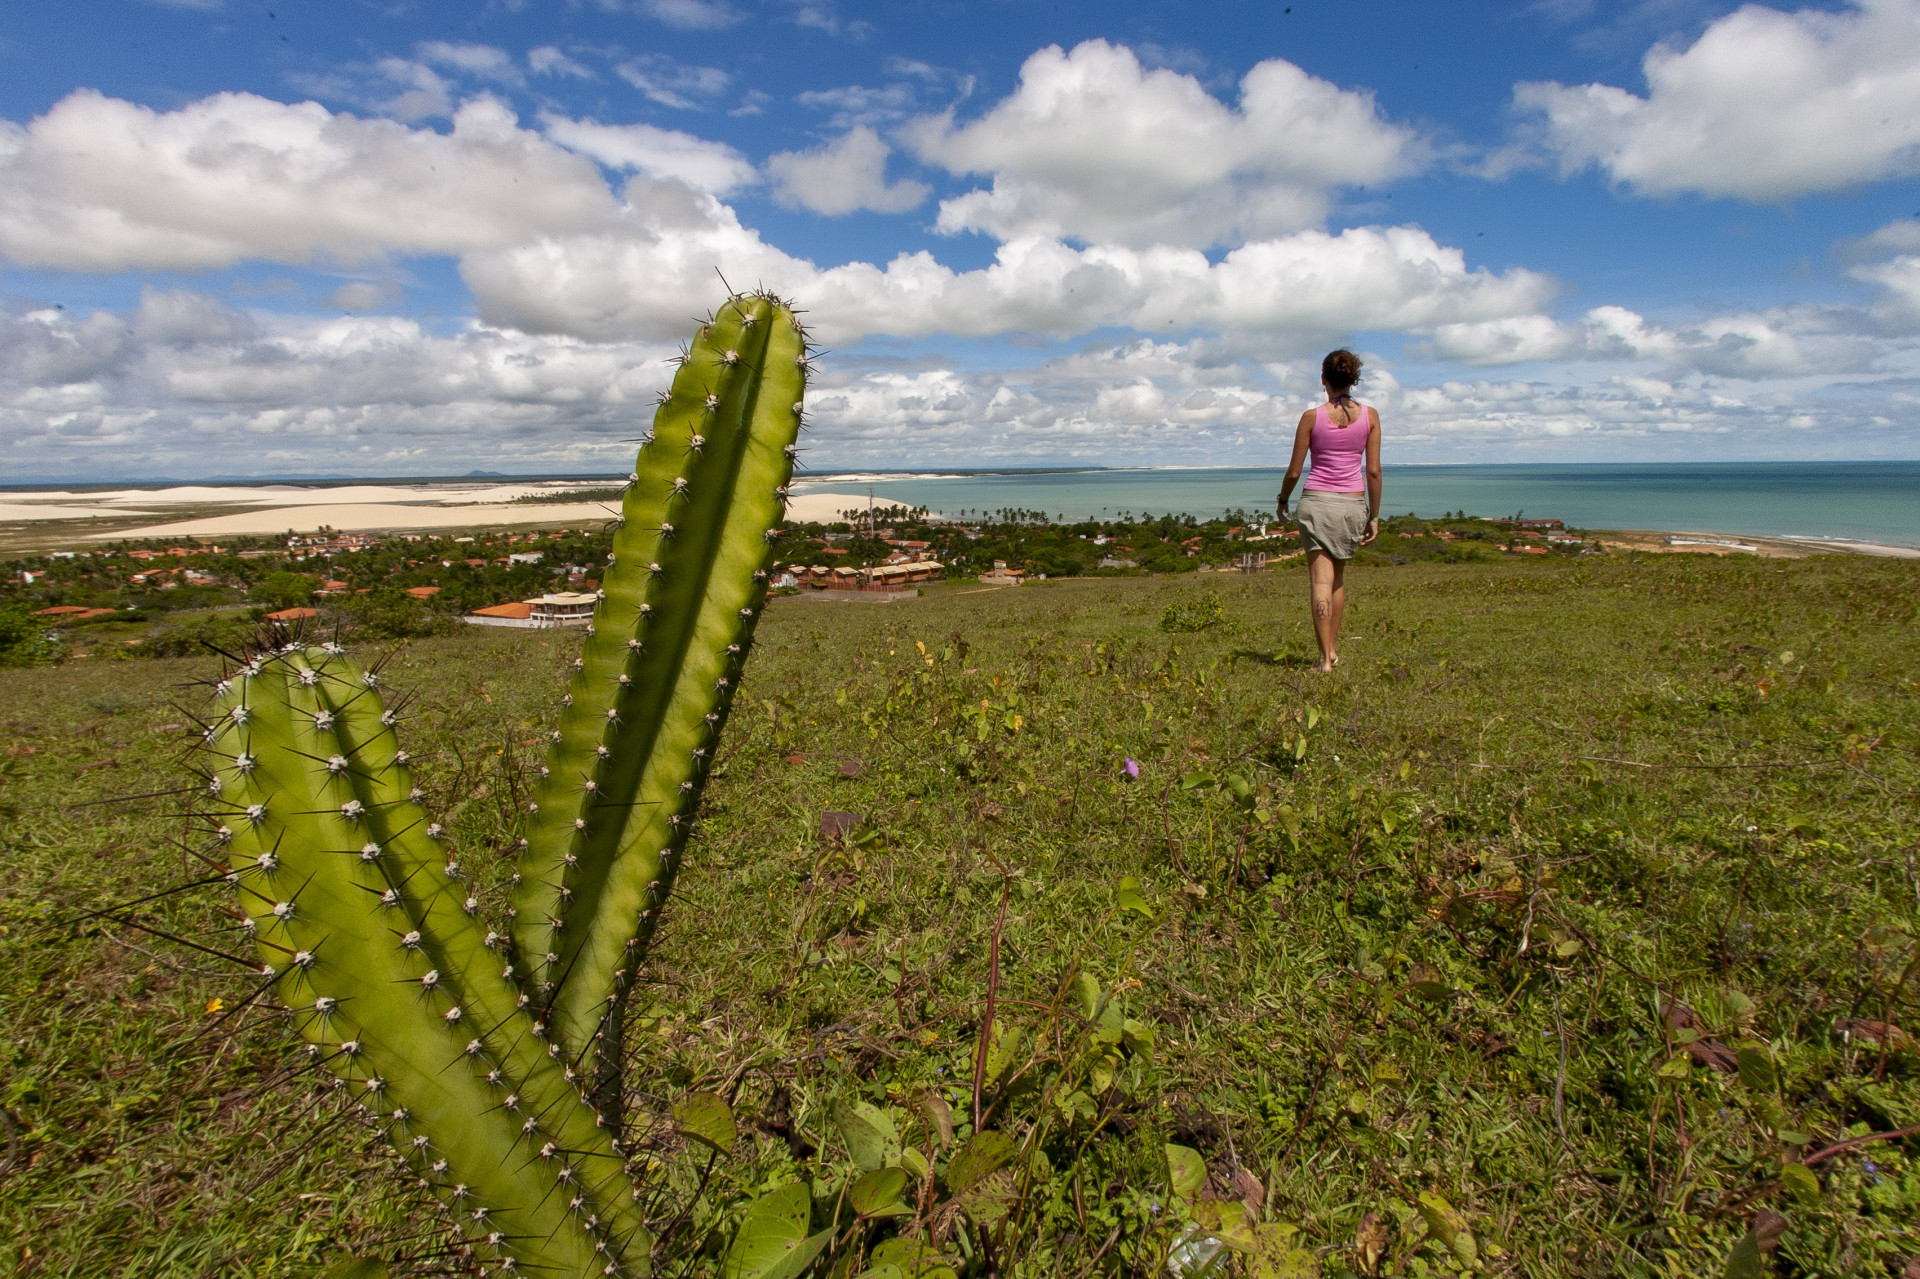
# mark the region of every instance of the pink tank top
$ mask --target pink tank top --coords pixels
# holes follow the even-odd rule
[[[1353,400],[1354,420],[1343,428],[1331,416],[1327,405],[1320,406],[1316,413],[1310,439],[1310,468],[1302,490],[1354,493],[1364,491],[1363,467],[1367,443],[1372,429],[1372,419],[1368,406]]]

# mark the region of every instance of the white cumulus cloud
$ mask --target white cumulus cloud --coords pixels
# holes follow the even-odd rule
[[[440,41],[429,41],[416,46],[416,55],[422,62],[449,67],[470,75],[512,85],[523,85],[524,78],[510,55],[500,48],[483,44]]]
[[[1067,52],[1053,45],[1027,58],[1018,89],[974,122],[956,125],[951,113],[912,121],[902,136],[921,158],[956,173],[992,175],[992,186],[942,202],[939,227],[946,232],[980,231],[1005,239],[1034,235],[1142,247],[1160,243],[1204,248],[1313,226],[1326,216],[1338,189],[1383,181],[1419,167],[1422,146],[1410,130],[1381,119],[1370,94],[1342,89],[1282,59],[1264,60],[1242,77],[1238,107],[1216,100],[1192,75],[1143,68],[1131,49],[1092,39]]]
[[[733,78],[720,68],[680,63],[665,55],[647,54],[630,59],[615,68],[616,74],[652,101],[674,109],[685,110],[700,109],[726,90]]]
[[[642,173],[657,178],[675,178],[703,191],[723,195],[758,181],[758,174],[751,162],[727,144],[642,123],[608,126],[589,119],[577,120],[551,114],[540,117],[547,138],[613,169]]]
[[[331,112],[315,103],[285,104],[249,94],[221,93],[166,113],[81,89],[24,127],[0,121],[0,253],[21,264],[85,271],[221,268],[248,259],[298,263],[321,259],[359,261],[394,253],[455,254],[608,223],[617,205],[594,164],[519,128],[512,114],[492,99],[476,99],[458,110],[450,134]]]
[[[598,78],[593,71],[554,46],[548,45],[530,49],[527,56],[528,66],[536,75],[551,76],[561,76],[590,81]]]
[[[1596,165],[1613,180],[1647,194],[1691,193],[1771,202],[1920,172],[1920,0],[1859,0],[1842,13],[1810,8],[1789,13],[1749,4],[1711,24],[1689,48],[1658,45],[1645,56],[1646,96],[1606,84],[1523,83],[1515,91],[1515,108],[1536,120],[1545,146],[1567,172]]]
[[[884,172],[890,149],[871,128],[861,124],[825,146],[806,151],[776,153],[768,158],[767,168],[775,182],[774,199],[786,207],[802,207],[827,216],[840,216],[864,209],[887,213],[903,213],[923,203],[932,190],[924,183],[904,179],[888,185]]]
[[[688,199],[636,178],[627,188],[628,211],[617,229],[467,254],[461,267],[485,320],[495,324],[598,338],[670,337],[711,294],[715,264],[736,280],[752,280],[805,300],[813,324],[827,341],[846,342],[867,334],[983,336],[1018,331],[1065,336],[1113,325],[1169,334],[1201,329],[1338,335],[1357,330],[1427,332],[1439,326],[1533,313],[1556,292],[1550,279],[1518,268],[1499,275],[1466,267],[1463,255],[1416,228],[1354,228],[1335,235],[1313,231],[1247,244],[1214,263],[1196,249],[1079,248],[1036,237],[1002,243],[991,266],[958,273],[924,252],[901,254],[883,267],[861,261],[823,269],[765,243],[726,206],[708,197]]]
[[[1484,366],[1560,360],[1638,360],[1658,363],[1677,375],[1691,370],[1725,378],[1759,380],[1861,372],[1888,348],[1872,334],[1869,314],[1853,307],[1795,307],[1711,317],[1682,324],[1656,324],[1625,308],[1603,305],[1570,324],[1539,314],[1439,326],[1426,346],[1429,353],[1457,363]]]

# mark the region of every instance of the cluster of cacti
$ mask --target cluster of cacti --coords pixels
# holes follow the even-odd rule
[[[529,815],[507,937],[486,928],[454,851],[421,807],[374,673],[352,664],[337,645],[284,644],[251,657],[217,686],[205,768],[221,858],[270,981],[316,1061],[327,1067],[451,1211],[477,1257],[502,1269],[566,1275],[645,1274],[652,1245],[618,1139],[618,1006],[669,890],[766,592],[769,533],[785,501],[806,373],[804,335],[788,307],[765,295],[733,297],[691,344],[638,457],[598,604]]]

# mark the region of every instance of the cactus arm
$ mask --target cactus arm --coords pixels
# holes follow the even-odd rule
[[[437,900],[450,897],[444,868],[402,865],[412,835],[400,826],[410,815],[379,790],[380,763],[367,745],[342,739],[336,685],[352,678],[333,654],[287,652],[260,658],[223,690],[210,743],[233,880],[262,958],[312,1057],[328,1068],[450,1210],[479,1254],[502,1264],[566,1275],[643,1273],[645,1263],[622,1264],[630,1244],[573,1191],[591,1178],[586,1158],[565,1147],[543,1153],[563,1115],[543,1098],[563,1095],[564,1085],[537,1082],[522,1101],[510,1064],[522,1058],[514,1042],[527,1037],[526,1022],[481,1026],[470,973],[447,963],[447,938],[429,945]],[[373,691],[363,686],[350,695],[356,706],[378,718]],[[537,1058],[552,1077],[559,1069]]]
[[[526,1113],[543,1116],[543,1131],[557,1149],[572,1152],[592,1215],[609,1223],[627,1255],[645,1256],[651,1241],[624,1175],[624,1160],[597,1114],[582,1101],[571,1066],[556,1061],[559,1052],[529,1014],[504,954],[504,942],[478,920],[479,905],[439,827],[431,823],[412,784],[408,757],[399,748],[393,722],[376,691],[377,678],[339,657],[325,662],[316,692],[335,718],[334,726],[358,796],[364,803],[369,838],[379,846],[389,877],[412,908],[427,959],[460,996],[463,1026],[493,1030],[485,1039],[509,1081],[495,1087],[496,1100],[517,1091]]]
[[[531,990],[564,1050],[591,1057],[617,1008],[671,885],[766,593],[767,532],[780,519],[806,377],[804,335],[789,310],[771,298],[733,298],[694,341],[655,419],[653,435],[640,452],[596,612],[533,805],[513,928]]]

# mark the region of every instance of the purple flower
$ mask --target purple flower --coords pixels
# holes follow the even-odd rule
[[[1137,761],[1131,758],[1125,759],[1124,771],[1126,776],[1130,779],[1137,779],[1139,775],[1139,765]]]

